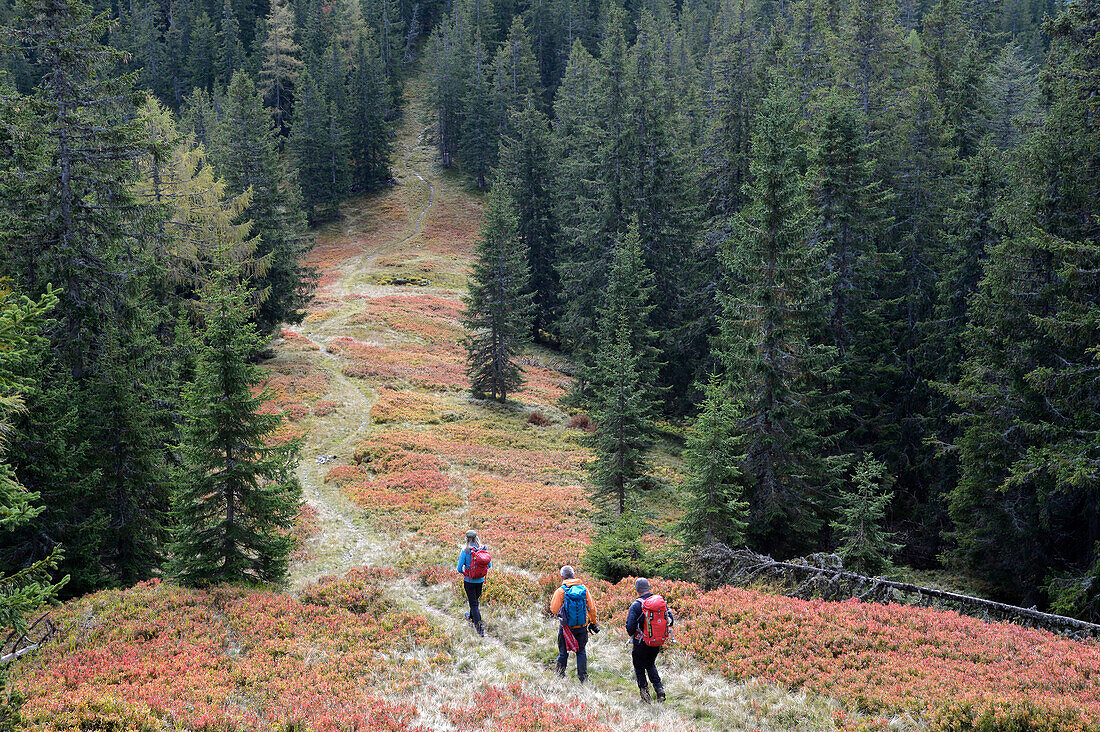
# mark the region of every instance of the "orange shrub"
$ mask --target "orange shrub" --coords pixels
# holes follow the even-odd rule
[[[130,729],[259,730],[303,728],[325,732],[358,728],[390,732],[417,730],[415,707],[387,702],[371,696],[384,686],[396,693],[419,686],[427,672],[450,662],[448,639],[421,616],[391,612],[357,615],[339,607],[306,604],[284,595],[230,587],[196,592],[153,581],[125,590],[101,591],[65,605],[54,614],[66,630],[61,637],[21,662],[16,670],[18,686],[28,699],[23,711],[31,728],[47,731],[67,729]]]
[[[431,395],[397,390],[390,388],[384,388],[379,391],[378,399],[371,408],[370,415],[373,421],[377,423],[399,422],[414,423],[438,423],[440,414],[443,410],[443,400]]]
[[[469,707],[445,709],[446,715],[458,730],[477,730],[490,729],[496,732],[541,732],[545,730],[553,730],[557,732],[610,732],[610,728],[596,721],[596,716],[584,703],[558,704],[527,694],[519,682],[513,682],[506,687],[493,686],[478,692]]]
[[[578,414],[570,418],[567,424],[569,428],[582,430],[586,432],[594,432],[596,428],[594,423],[587,414]]]

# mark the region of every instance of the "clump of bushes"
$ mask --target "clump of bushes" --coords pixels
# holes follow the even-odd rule
[[[596,426],[592,419],[585,413],[575,415],[569,419],[567,426],[572,429],[578,429],[590,433],[595,432]]]
[[[536,411],[531,413],[528,418],[527,422],[532,425],[538,427],[544,427],[552,424],[552,421],[541,413]]]

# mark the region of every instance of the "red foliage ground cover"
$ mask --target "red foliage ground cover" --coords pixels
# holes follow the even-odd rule
[[[292,531],[295,543],[291,558],[291,562],[303,562],[310,556],[307,547],[308,540],[322,532],[316,510],[310,505],[306,503],[301,503]]]
[[[322,731],[358,728],[394,732],[418,729],[414,707],[378,698],[418,686],[427,671],[451,662],[448,639],[420,616],[388,610],[358,614],[338,605],[323,589],[314,590],[325,605],[311,604],[268,592],[221,588],[210,591],[191,591],[153,581],[122,591],[104,591],[67,604],[56,616],[69,629],[62,638],[30,657],[19,666],[19,687],[29,698],[23,712],[34,729],[162,729],[166,721],[172,728],[200,730],[257,730],[303,728]],[[357,577],[352,580],[365,593],[369,578]]]
[[[943,610],[849,602],[806,601],[733,588],[704,592],[691,583],[655,581],[655,590],[665,596],[679,620],[674,630],[677,646],[712,668],[734,679],[760,678],[792,687],[810,689],[839,699],[848,709],[874,715],[915,714],[936,730],[975,730],[1067,732],[1100,730],[1100,644],[1075,642],[1046,632],[1006,623],[989,623]],[[634,595],[632,579],[614,585],[592,583],[611,612],[614,624],[621,626]]]
[[[505,687],[492,686],[477,693],[471,701],[470,706],[446,710],[446,715],[458,731],[470,731],[490,729],[496,732],[531,732],[535,730],[543,730],[561,732],[610,732],[610,728],[596,721],[596,715],[588,710],[583,704],[562,705],[548,702],[525,692],[521,684],[514,682]]]

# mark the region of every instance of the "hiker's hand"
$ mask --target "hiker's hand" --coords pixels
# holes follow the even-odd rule
[[[590,623],[588,627],[589,632],[593,634],[597,634],[601,631],[598,625],[594,623]]]

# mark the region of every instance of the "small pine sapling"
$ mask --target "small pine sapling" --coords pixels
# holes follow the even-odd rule
[[[706,389],[705,401],[688,437],[684,458],[688,476],[682,488],[687,497],[687,512],[682,520],[681,529],[687,544],[704,547],[717,541],[735,547],[744,543],[749,505],[743,498],[747,479],[738,466],[744,458],[742,438],[737,431],[741,416],[738,405],[732,401],[717,379],[712,378]]]
[[[868,456],[856,466],[851,488],[843,491],[840,498],[839,517],[831,525],[841,538],[837,551],[848,569],[862,574],[877,575],[889,570],[892,565],[890,557],[902,547],[892,541],[893,535],[883,528],[886,510],[893,497],[893,491],[889,489],[893,481],[892,477],[886,474],[886,465]]]

